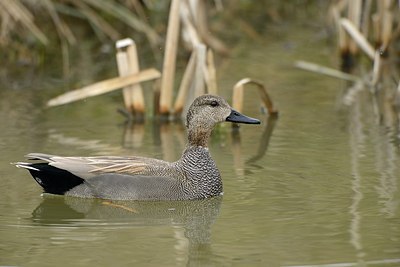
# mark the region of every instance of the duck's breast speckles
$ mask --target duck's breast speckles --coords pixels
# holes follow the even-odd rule
[[[220,174],[218,169],[207,148],[201,147],[188,147],[185,151],[180,161],[181,168],[182,168],[191,191],[193,191],[193,194],[199,194],[205,197],[220,195],[222,192],[222,182]]]

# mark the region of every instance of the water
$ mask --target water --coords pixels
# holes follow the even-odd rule
[[[0,265],[17,266],[309,266],[400,266],[400,226],[399,201],[400,167],[399,136],[393,126],[379,124],[368,94],[363,92],[350,108],[341,104],[340,97],[345,85],[340,81],[291,68],[292,61],[300,59],[331,65],[331,50],[313,29],[293,25],[289,35],[288,28],[276,29],[277,39],[242,43],[218,70],[218,80],[222,95],[230,100],[232,84],[246,76],[264,81],[280,111],[278,120],[269,120],[259,113],[257,91],[249,89],[243,113],[263,120],[261,126],[243,125],[238,133],[232,132],[229,124],[221,125],[214,133],[210,142],[210,150],[222,174],[225,192],[224,197],[202,201],[178,202],[114,202],[41,195],[40,189],[26,171],[16,168],[8,163],[20,161],[27,152],[40,152],[64,155],[138,155],[161,158],[172,161],[178,158],[186,142],[185,129],[181,123],[160,124],[150,118],[143,124],[125,125],[122,117],[114,111],[123,103],[118,94],[107,95],[52,109],[43,109],[43,103],[57,92],[50,88],[64,86],[61,82],[45,75],[30,82],[18,81],[3,84],[0,90],[0,150]]]

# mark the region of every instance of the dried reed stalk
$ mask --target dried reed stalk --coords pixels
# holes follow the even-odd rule
[[[193,88],[194,96],[193,94],[193,99],[189,99],[190,104],[196,97],[197,97],[203,94],[205,94],[206,90],[205,87],[204,70],[206,67],[206,46],[203,44],[199,44],[196,48],[196,67],[194,75]]]
[[[338,45],[340,52],[342,55],[347,53],[348,51],[348,37],[343,28],[343,27],[340,26],[340,13],[339,9],[336,4],[333,8],[332,6],[330,13],[332,14],[332,18],[338,30]]]
[[[196,50],[193,50],[191,54],[190,58],[183,75],[179,89],[177,98],[176,99],[174,107],[174,111],[175,115],[178,115],[182,113],[185,101],[187,97],[188,91],[192,82],[196,64]]]
[[[183,39],[189,47],[189,49],[193,50],[201,41],[197,30],[191,19],[191,12],[189,7],[189,3],[187,1],[183,1],[181,5],[180,12],[180,16],[182,23],[183,28],[182,29],[182,37]]]
[[[134,112],[138,115],[143,115],[145,111],[145,103],[144,99],[143,92],[141,85],[139,83],[137,84],[133,84],[132,86],[133,108]],[[130,74],[135,74],[139,72],[140,72],[138,55],[137,53],[137,49],[135,44],[133,41],[133,45],[128,46],[126,51],[127,53],[129,66],[129,70]]]
[[[245,78],[237,82],[233,88],[232,107],[239,112],[243,112],[244,86],[248,84],[252,84],[256,85],[257,88],[263,104],[267,109],[269,114],[273,115],[278,113],[278,111],[274,106],[272,101],[265,87],[261,82],[247,78]]]
[[[211,34],[210,30],[208,28],[206,12],[206,10],[205,1],[199,0],[197,2],[196,0],[197,6],[193,8],[192,9],[192,14],[195,14],[196,18],[195,23],[198,30],[200,36],[204,43],[205,43],[215,51],[223,55],[227,55],[229,54],[229,50],[223,42]]]
[[[163,69],[161,84],[161,91],[159,107],[159,112],[164,115],[168,115],[170,113],[172,104],[174,84],[175,72],[176,56],[178,43],[179,29],[179,14],[180,4],[181,0],[172,0],[170,9],[166,41]]]
[[[361,22],[361,18],[362,2],[361,0],[350,0],[352,1],[348,1],[348,17],[355,29],[359,31]],[[352,55],[353,55],[357,54],[358,50],[357,44],[353,40],[349,40],[349,50]]]
[[[356,76],[339,71],[338,70],[326,67],[316,64],[308,62],[302,61],[296,61],[294,65],[298,68],[309,71],[318,73],[337,78],[349,81],[356,82],[360,80],[360,78]]]
[[[117,49],[116,58],[119,76],[122,77],[131,74],[130,72],[129,74],[129,64],[127,55],[126,51],[123,51],[123,49],[118,47],[121,44],[119,40],[116,45],[117,45]],[[132,89],[132,85],[128,85],[122,89],[124,104],[126,109],[129,113],[133,113],[133,102]]]
[[[383,16],[382,29],[382,46],[379,48],[384,51],[385,50],[388,48],[392,35],[392,33],[393,27],[392,29],[393,16],[391,12],[387,11],[386,10],[384,17]]]
[[[117,51],[117,63],[120,76],[125,76],[130,74],[134,74],[139,72],[139,66],[136,46],[133,40],[129,38],[118,41],[116,44]],[[125,106],[128,111],[139,116],[143,115],[145,111],[145,104],[142,89],[140,84],[132,84],[134,85],[129,85],[123,88],[123,93]]]
[[[349,34],[362,50],[373,60],[375,56],[375,51],[373,48],[366,39],[354,25],[352,22],[347,19],[343,18],[340,19],[340,24]]]
[[[183,111],[181,115],[185,116],[188,110],[190,105],[196,97],[201,95],[205,93],[205,81],[204,74],[206,55],[206,46],[203,44],[198,44],[195,49],[196,56],[195,58],[193,75],[192,76],[192,81],[188,89],[187,95],[185,99],[184,98],[185,103],[184,104]]]
[[[362,23],[360,27],[360,29],[362,33],[364,36],[368,36],[369,34],[370,19],[372,3],[372,0],[365,0],[364,4],[364,8],[362,12],[362,20],[361,18]]]
[[[218,90],[217,85],[216,70],[214,60],[214,55],[212,50],[208,48],[207,53],[207,64],[206,75],[205,74],[208,91],[209,94],[218,95],[217,88]]]
[[[153,68],[151,69],[144,70],[136,74],[115,78],[110,79],[95,83],[66,93],[52,99],[47,102],[47,106],[56,106],[65,104],[86,98],[110,92],[126,86],[132,84],[134,84],[155,79],[160,78],[161,75],[159,71]]]
[[[390,40],[392,36],[393,24],[393,17],[391,9],[392,1],[390,0],[380,0],[382,1],[378,1],[378,13],[380,25],[379,26],[379,39],[377,40],[377,44],[379,45],[381,50],[386,50],[389,44]]]
[[[343,1],[339,1],[330,7],[330,11],[329,13],[331,18],[336,26],[338,37],[338,46],[341,58],[341,69],[345,71],[346,71],[350,70],[353,66],[353,56],[350,52],[349,44],[350,42],[350,38],[340,23],[341,14],[347,5],[347,2]]]

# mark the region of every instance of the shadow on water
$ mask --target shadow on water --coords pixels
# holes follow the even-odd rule
[[[187,245],[188,265],[196,264],[207,265],[210,263],[212,253],[211,240],[211,228],[219,214],[222,200],[222,196],[209,199],[190,201],[114,201],[95,199],[87,199],[57,196],[44,194],[43,200],[34,210],[30,219],[35,226],[56,227],[106,227],[116,228],[129,227],[169,225],[175,227],[179,227],[183,229],[184,236],[187,240]]]

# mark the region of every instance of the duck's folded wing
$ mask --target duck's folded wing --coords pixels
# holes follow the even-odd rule
[[[45,162],[52,166],[69,172],[84,179],[92,178],[101,174],[109,173],[128,174],[134,174],[145,173],[148,168],[154,165],[161,166],[169,164],[164,161],[155,159],[139,157],[125,157],[111,156],[89,157],[64,157],[38,153],[32,153],[25,156],[29,159],[34,160],[40,160]]]
[[[82,184],[65,193],[66,195],[82,197],[93,197],[105,199],[122,200],[180,200],[189,198],[183,188],[182,180],[172,177],[151,176],[150,180],[148,176],[136,175],[130,175],[110,173],[111,174],[102,174],[87,180]]]

